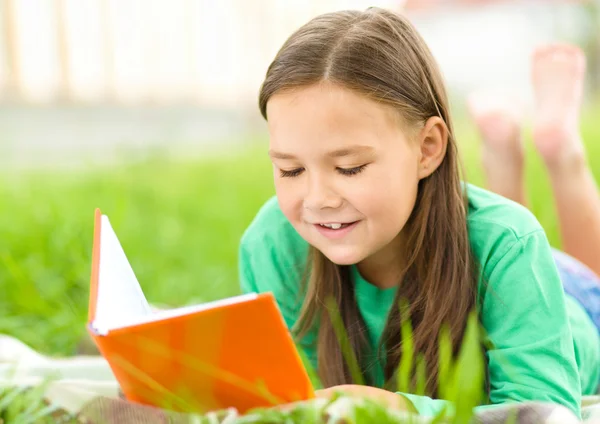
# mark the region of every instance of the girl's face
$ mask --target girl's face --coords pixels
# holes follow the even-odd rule
[[[415,138],[419,137],[403,130],[397,110],[330,83],[323,83],[287,92],[275,94],[268,102],[267,110],[270,139],[270,156],[273,163],[275,187],[280,208],[298,233],[333,262],[340,265],[357,264],[369,258],[381,264],[391,255],[395,258],[402,244],[402,231],[415,205],[418,183],[427,173],[421,145]]]

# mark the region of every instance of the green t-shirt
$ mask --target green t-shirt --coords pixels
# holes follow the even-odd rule
[[[469,200],[468,217],[469,236],[474,254],[481,268],[479,288],[481,321],[495,349],[486,351],[490,385],[490,400],[492,404],[519,401],[546,401],[564,405],[580,416],[581,394],[594,394],[600,378],[600,343],[598,332],[588,315],[575,300],[565,295],[545,233],[536,219],[526,208],[480,188],[466,185]],[[281,212],[276,198],[272,198],[261,209],[241,239],[239,263],[241,284],[243,292],[273,292],[287,325],[291,329],[298,318],[303,298],[301,280],[306,262],[308,244],[299,235]],[[366,281],[353,265],[356,299],[367,328],[371,346],[376,350],[397,288],[382,290]],[[445,401],[407,394],[421,415],[433,415],[444,406]],[[316,328],[301,343],[309,360],[316,369],[317,361],[314,344],[317,332]],[[371,369],[373,382],[381,387],[384,379],[381,363]]]

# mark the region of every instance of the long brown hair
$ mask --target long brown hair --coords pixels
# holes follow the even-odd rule
[[[466,214],[466,197],[461,183],[456,144],[450,119],[447,96],[439,69],[424,41],[407,19],[393,12],[377,8],[370,8],[365,11],[343,11],[318,16],[297,30],[284,44],[269,67],[259,95],[259,104],[262,115],[267,120],[267,102],[276,93],[325,81],[344,87],[396,108],[407,124],[417,127],[433,116],[441,116],[449,131],[447,151],[441,165],[428,177],[420,181],[415,207],[403,231],[406,235],[407,262],[396,298],[396,305],[402,299],[406,299],[413,330],[414,352],[424,356],[427,372],[426,390],[431,396],[437,393],[438,359],[438,336],[443,325],[448,325],[454,348],[460,345],[469,313],[475,305],[477,272],[468,237]],[[312,246],[309,251],[306,294],[300,317],[295,328],[296,336],[300,339],[318,324],[317,354],[319,375],[325,387],[351,383],[349,368],[345,362],[328,312],[322,301],[330,297],[337,302],[352,349],[361,364],[368,349],[364,322],[354,297],[354,285],[348,267],[334,264]],[[381,341],[385,348],[385,377],[389,381],[394,374],[402,354],[399,307],[391,307]]]

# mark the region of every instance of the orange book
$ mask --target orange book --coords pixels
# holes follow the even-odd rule
[[[95,343],[108,362],[126,398],[131,401],[184,412],[203,412],[232,407],[243,413],[254,407],[265,407],[312,398],[314,394],[310,379],[281,314],[271,293],[243,295],[198,305],[168,310],[154,311],[149,305],[107,217],[96,209],[94,234],[88,330]],[[177,289],[177,282],[173,281],[173,290]]]

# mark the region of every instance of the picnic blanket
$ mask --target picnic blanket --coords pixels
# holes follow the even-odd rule
[[[131,403],[120,397],[119,387],[107,362],[100,356],[78,356],[55,359],[40,354],[15,338],[0,334],[0,394],[15,388],[42,388],[44,402],[56,408],[57,412],[70,416],[77,416],[80,422],[99,424],[126,423],[185,423],[198,422],[199,417]],[[571,412],[562,406],[533,402],[510,405],[478,414],[473,423],[486,424],[504,423],[508,417],[514,415],[516,424],[567,424],[579,422]],[[327,406],[326,413],[329,422],[359,422],[353,418],[356,400],[342,397]],[[242,419],[234,408],[203,415],[204,422],[229,424],[240,421],[247,423],[258,422],[252,420],[252,416],[246,416]],[[600,396],[584,397],[582,407],[584,423],[600,423]],[[425,424],[430,422],[432,418],[422,417],[414,417],[413,424]],[[327,402],[321,398],[312,402]],[[405,413],[395,413],[400,419]]]

